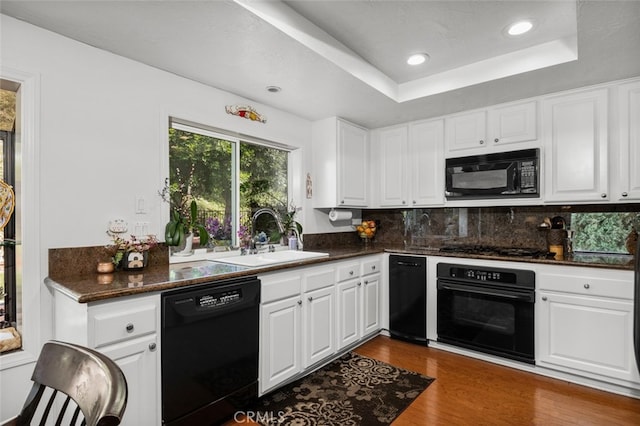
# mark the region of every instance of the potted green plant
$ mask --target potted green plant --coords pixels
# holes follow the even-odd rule
[[[198,207],[195,200],[191,200],[189,206],[188,215],[186,215],[178,209],[173,209],[171,213],[171,220],[166,224],[165,231],[165,242],[167,246],[181,246],[186,243],[189,246],[188,240],[193,238],[194,231],[197,231],[200,238],[200,244],[204,246],[208,243],[209,236],[205,226],[198,222]],[[185,247],[185,252],[190,252],[192,247]]]
[[[181,181],[178,169],[178,183],[170,184],[169,179],[165,179],[165,186],[159,193],[163,200],[169,203],[171,207],[170,219],[165,228],[165,245],[172,247],[185,247],[179,253],[186,254],[190,254],[194,233],[197,232],[200,239],[200,245],[206,245],[209,239],[209,235],[204,225],[198,222],[198,207],[196,201],[192,195],[190,189],[191,185],[190,182],[191,178],[186,182]]]

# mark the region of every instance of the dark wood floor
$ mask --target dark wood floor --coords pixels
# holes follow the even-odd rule
[[[436,349],[416,345],[380,336],[355,349],[357,353],[432,377],[437,379],[394,421],[393,426],[410,425],[614,425],[640,425],[640,400],[613,394],[497,365]]]

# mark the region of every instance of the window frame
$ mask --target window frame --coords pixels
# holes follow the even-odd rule
[[[240,170],[240,143],[248,143],[286,151],[288,155],[287,164],[287,197],[288,205],[291,205],[300,186],[299,181],[293,177],[294,171],[300,167],[302,161],[300,148],[286,144],[223,129],[181,118],[177,114],[166,113],[162,114],[168,127],[163,128],[162,146],[159,152],[161,156],[160,162],[163,171],[162,178],[163,183],[169,176],[170,151],[169,142],[169,129],[175,124],[184,130],[203,134],[235,143],[234,154],[234,169],[237,173],[234,177],[233,212],[233,245],[237,245],[237,231],[240,225],[240,182],[239,176]],[[170,210],[168,205],[161,211],[162,226],[170,220]]]
[[[16,102],[16,137],[17,153],[22,159],[21,177],[14,190],[16,194],[16,199],[20,201],[21,215],[16,227],[20,227],[22,234],[22,292],[20,296],[22,303],[22,324],[21,328],[22,350],[3,354],[0,358],[0,371],[6,370],[35,362],[38,356],[43,342],[52,336],[51,319],[53,314],[51,304],[42,303],[50,299],[50,295],[43,287],[44,276],[42,272],[47,260],[46,253],[42,253],[40,238],[41,233],[40,206],[40,127],[40,74],[20,70],[0,64],[0,79],[19,84]]]

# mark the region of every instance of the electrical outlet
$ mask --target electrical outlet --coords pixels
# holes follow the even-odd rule
[[[135,227],[135,231],[134,235],[139,236],[145,236],[149,234],[149,232],[150,222],[144,221],[140,222],[136,222]]]
[[[127,223],[122,219],[115,219],[109,222],[109,226],[108,228],[110,232],[115,233],[123,233],[127,232],[128,226],[127,228]]]

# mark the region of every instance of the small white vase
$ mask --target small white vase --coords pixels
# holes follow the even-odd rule
[[[176,256],[189,256],[193,254],[192,245],[193,247],[193,233],[190,233],[185,236],[185,240],[184,247],[180,246],[177,252],[173,253]]]

